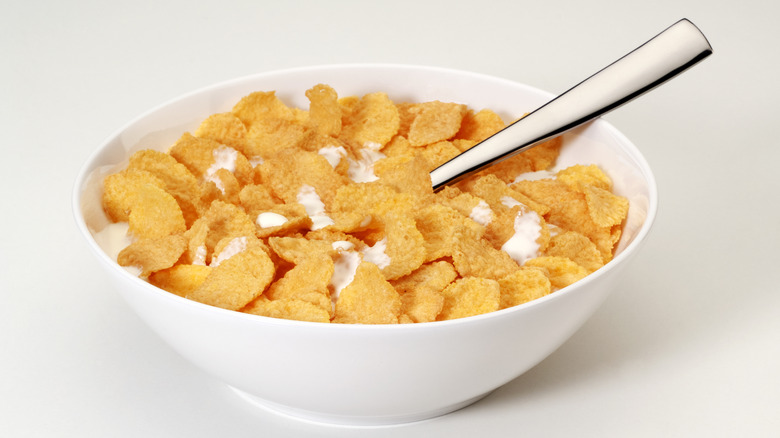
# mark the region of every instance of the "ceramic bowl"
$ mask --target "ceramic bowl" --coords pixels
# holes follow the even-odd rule
[[[134,311],[178,353],[255,404],[298,418],[341,425],[383,425],[416,421],[440,415],[471,404],[535,366],[563,343],[589,318],[613,289],[621,273],[649,233],[657,207],[657,190],[652,173],[636,146],[607,122],[599,119],[566,135],[557,168],[577,163],[600,165],[613,179],[615,192],[630,199],[630,213],[614,259],[581,281],[535,301],[501,311],[451,321],[404,325],[340,325],[273,319],[216,308],[176,296],[152,286],[123,269],[97,244],[94,235],[108,223],[100,207],[101,179],[108,171],[120,169],[133,152],[149,147],[165,150],[184,132],[194,130],[207,115],[228,110],[243,96],[257,90],[273,91],[290,106],[308,107],[304,91],[320,82],[331,85],[342,96],[384,91],[395,101],[439,100],[464,103],[475,109],[491,108],[509,121],[551,99],[551,94],[508,80],[468,72],[428,67],[393,65],[336,65],[295,69],[259,74],[214,85],[188,94],[146,112],[110,136],[86,162],[74,187],[73,204],[77,225],[101,268],[111,274],[106,289],[120,293]]]

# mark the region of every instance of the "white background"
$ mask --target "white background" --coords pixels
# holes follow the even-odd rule
[[[0,16],[0,206],[0,437],[302,436],[437,436],[656,437],[660,436],[761,437],[780,436],[780,282],[778,258],[780,243],[778,112],[780,81],[778,7],[768,0],[726,1],[660,0],[642,3],[623,1],[452,1],[399,0],[391,2],[335,1],[170,1],[166,0],[22,2],[3,0]],[[558,94],[683,17],[691,19],[709,37],[716,54],[680,77],[605,117],[638,145],[654,170],[661,195],[660,210],[650,239],[626,272],[619,289],[574,337],[538,366],[469,408],[430,421],[385,429],[343,429],[306,424],[253,408],[166,347],[113,292],[71,219],[71,190],[78,170],[101,141],[141,112],[186,92],[227,79],[282,68],[331,63],[380,62],[432,65],[469,70],[520,81]]]

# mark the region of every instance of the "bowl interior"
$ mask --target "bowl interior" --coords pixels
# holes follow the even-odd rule
[[[552,95],[532,87],[507,80],[474,73],[438,68],[395,65],[367,65],[360,64],[302,68],[255,75],[228,81],[198,90],[163,104],[145,113],[118,130],[92,155],[80,173],[74,192],[74,207],[77,223],[94,251],[108,263],[114,261],[96,242],[93,236],[109,224],[100,203],[103,177],[125,166],[130,155],[141,149],[152,148],[164,151],[185,132],[191,132],[210,114],[227,111],[242,97],[254,91],[274,91],[287,105],[308,108],[304,91],[319,83],[331,85],[341,96],[358,95],[379,91],[386,92],[395,102],[436,100],[465,103],[475,110],[489,108],[496,111],[507,123],[551,100]],[[564,168],[573,164],[598,164],[613,180],[615,192],[630,200],[629,216],[613,264],[619,262],[625,252],[648,232],[656,209],[656,185],[649,167],[636,147],[616,129],[603,120],[597,120],[564,135],[564,143],[556,168]]]

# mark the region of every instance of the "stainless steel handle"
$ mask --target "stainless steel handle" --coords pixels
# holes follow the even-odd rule
[[[444,186],[458,181],[490,165],[594,119],[628,102],[677,75],[710,55],[712,48],[705,37],[694,24],[686,19],[682,19],[639,47],[524,117],[432,171],[431,176],[434,190],[439,190]]]

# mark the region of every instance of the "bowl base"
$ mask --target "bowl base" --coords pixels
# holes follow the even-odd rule
[[[228,385],[238,396],[253,405],[270,412],[300,421],[321,425],[344,427],[385,427],[399,425],[428,420],[456,411],[474,403],[489,395],[492,391],[458,403],[434,410],[409,414],[389,416],[351,416],[335,415],[298,409],[272,402],[250,394]]]

